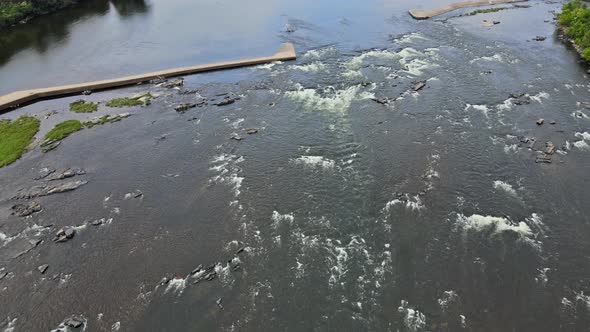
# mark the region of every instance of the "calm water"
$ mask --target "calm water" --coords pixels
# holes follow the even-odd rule
[[[444,20],[414,21],[405,12],[412,7],[432,8],[435,1],[240,1],[167,1],[92,1],[2,33],[0,53],[0,93],[26,88],[97,79],[202,62],[273,53],[281,42],[294,42],[299,58],[295,61],[187,77],[182,90],[146,85],[88,95],[87,100],[101,101],[148,91],[159,96],[147,107],[113,109],[100,105],[97,114],[72,114],[66,107],[79,96],[45,101],[2,115],[11,119],[27,113],[41,118],[40,138],[58,121],[130,112],[130,118],[74,133],[55,150],[44,155],[37,146],[15,163],[0,170],[0,275],[0,331],[51,331],[72,314],[81,317],[88,331],[590,331],[590,117],[582,102],[590,101],[590,83],[576,54],[555,38],[551,12],[561,6],[532,0],[530,8]],[[55,181],[33,180],[45,166],[61,170],[70,167],[85,168],[86,174],[72,178],[89,182],[73,192],[36,198],[44,210],[25,219],[10,215],[16,192],[44,183],[65,183],[73,179]],[[65,243],[52,243],[55,232],[63,226],[76,226],[76,237]],[[209,105],[178,113],[172,107],[181,102],[193,102],[207,97]],[[535,163],[549,141],[558,148],[550,163]],[[214,280],[195,283],[201,273],[191,274],[200,264],[216,272]],[[226,94],[241,98],[229,106],[214,106]],[[16,258],[35,238],[44,242]],[[84,222],[103,218],[113,220],[97,227]],[[484,19],[502,21],[490,29],[481,25]],[[413,91],[418,81],[425,81],[427,87]],[[50,264],[44,275],[36,269],[43,264]],[[534,36],[547,36],[544,42],[530,41]],[[143,197],[125,197],[139,189]],[[389,99],[387,104],[376,103],[372,98]],[[246,134],[248,128],[258,128],[257,134]]]

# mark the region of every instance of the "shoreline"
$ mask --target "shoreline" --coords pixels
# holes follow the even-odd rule
[[[6,30],[15,27],[19,25],[26,24],[30,21],[36,18],[54,13],[60,10],[68,8],[79,3],[80,0],[65,0],[66,2],[60,4],[50,8],[42,9],[36,9],[32,7],[35,6],[27,1],[14,3],[10,2],[2,5],[5,6],[13,6],[9,9],[16,10],[16,6],[20,6],[24,3],[30,4],[31,7],[28,12],[5,17],[0,16],[0,31]],[[2,7],[0,7],[0,14],[2,14]],[[6,20],[8,22],[2,22],[2,20]]]

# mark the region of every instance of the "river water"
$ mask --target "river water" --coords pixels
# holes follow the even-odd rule
[[[157,96],[149,106],[114,110],[101,104],[97,113],[86,115],[69,112],[66,106],[80,96],[40,102],[2,115],[8,119],[27,114],[41,118],[40,138],[58,121],[130,112],[130,117],[73,134],[55,150],[44,154],[37,146],[12,165],[0,169],[0,276],[0,331],[68,331],[60,323],[73,315],[82,319],[85,331],[590,331],[590,112],[582,103],[590,100],[588,76],[576,53],[556,38],[552,12],[562,4],[531,1],[529,7],[488,14],[453,18],[469,9],[426,21],[413,21],[406,13],[409,8],[433,8],[439,1],[187,1],[90,1],[2,33],[0,52],[0,92],[118,76],[196,63],[272,54],[282,42],[294,42],[299,60],[186,77],[183,89],[169,89],[148,84],[83,97],[98,102],[148,91]],[[78,180],[89,182],[74,191],[26,200],[13,199],[17,194],[44,183],[53,184]],[[62,180],[35,179],[45,169],[83,168],[86,174]],[[10,214],[14,203],[39,202],[44,210],[24,219]],[[58,228],[74,226],[77,234],[64,244],[51,241]],[[209,103],[178,114],[173,106],[205,99]],[[549,141],[557,148],[549,163],[540,162]],[[228,106],[214,105],[227,96],[240,99]],[[481,24],[484,19],[502,22],[489,28]],[[43,275],[36,268],[44,263],[50,266]],[[105,218],[99,227],[86,222]],[[546,41],[533,41],[534,36],[547,36]]]

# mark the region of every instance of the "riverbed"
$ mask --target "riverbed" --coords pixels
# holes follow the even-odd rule
[[[556,38],[553,14],[562,4],[531,0],[528,7],[458,18],[470,8],[425,21],[414,21],[406,12],[412,8],[430,9],[441,4],[437,1],[248,1],[88,1],[53,15],[37,18],[0,36],[0,92],[101,79],[206,62],[272,54],[283,41],[295,44],[298,60],[185,77],[181,87],[165,87],[155,83],[40,102],[2,114],[3,119],[29,115],[41,118],[40,138],[60,121],[129,113],[124,119],[76,132],[47,154],[37,146],[0,172],[0,330],[5,331],[439,331],[588,331],[590,324],[590,204],[590,108],[590,81],[577,53]],[[104,106],[109,99],[149,93],[155,97],[149,105],[118,109]],[[96,113],[78,114],[68,111],[68,104],[81,98],[100,103]],[[78,183],[76,190],[30,198],[36,187]],[[25,217],[11,215],[14,204],[40,203],[42,210]],[[75,229],[75,235],[64,242],[54,241],[60,228]],[[79,329],[64,326],[71,316],[81,322]],[[174,109],[181,103],[199,104],[180,113]],[[66,169],[82,170],[60,178]]]

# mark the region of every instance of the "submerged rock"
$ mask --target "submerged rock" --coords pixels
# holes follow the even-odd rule
[[[162,87],[167,88],[173,88],[180,87],[184,85],[184,79],[180,78],[169,81],[163,81],[165,82],[158,84]]]
[[[238,141],[241,141],[242,139],[242,137],[237,134],[233,133],[230,138],[231,139]]]
[[[226,96],[223,100],[215,104],[217,106],[224,106],[232,104],[237,100],[228,96]]]
[[[39,171],[39,175],[34,178],[34,180],[39,180],[43,179],[56,172],[56,169],[48,168],[49,167],[44,167]]]
[[[42,209],[40,204],[36,202],[32,202],[27,205],[28,204],[17,204],[13,206],[12,207],[13,212],[10,214],[20,217],[25,217],[37,212],[40,212]]]
[[[28,199],[37,197],[46,196],[58,193],[62,193],[74,190],[88,183],[88,181],[84,181],[78,180],[64,183],[59,185],[51,186],[45,185],[33,187],[29,191],[24,193],[20,193],[13,198],[17,199]]]
[[[545,41],[546,39],[546,37],[542,36],[537,36],[532,39],[534,41]]]
[[[65,170],[58,174],[54,174],[47,178],[47,180],[51,181],[60,180],[76,176],[77,175],[85,175],[86,173],[87,172],[83,169],[73,169],[69,168]]]
[[[198,105],[195,103],[183,103],[176,105],[174,108],[176,112],[183,113],[189,109],[192,108],[196,107]]]

